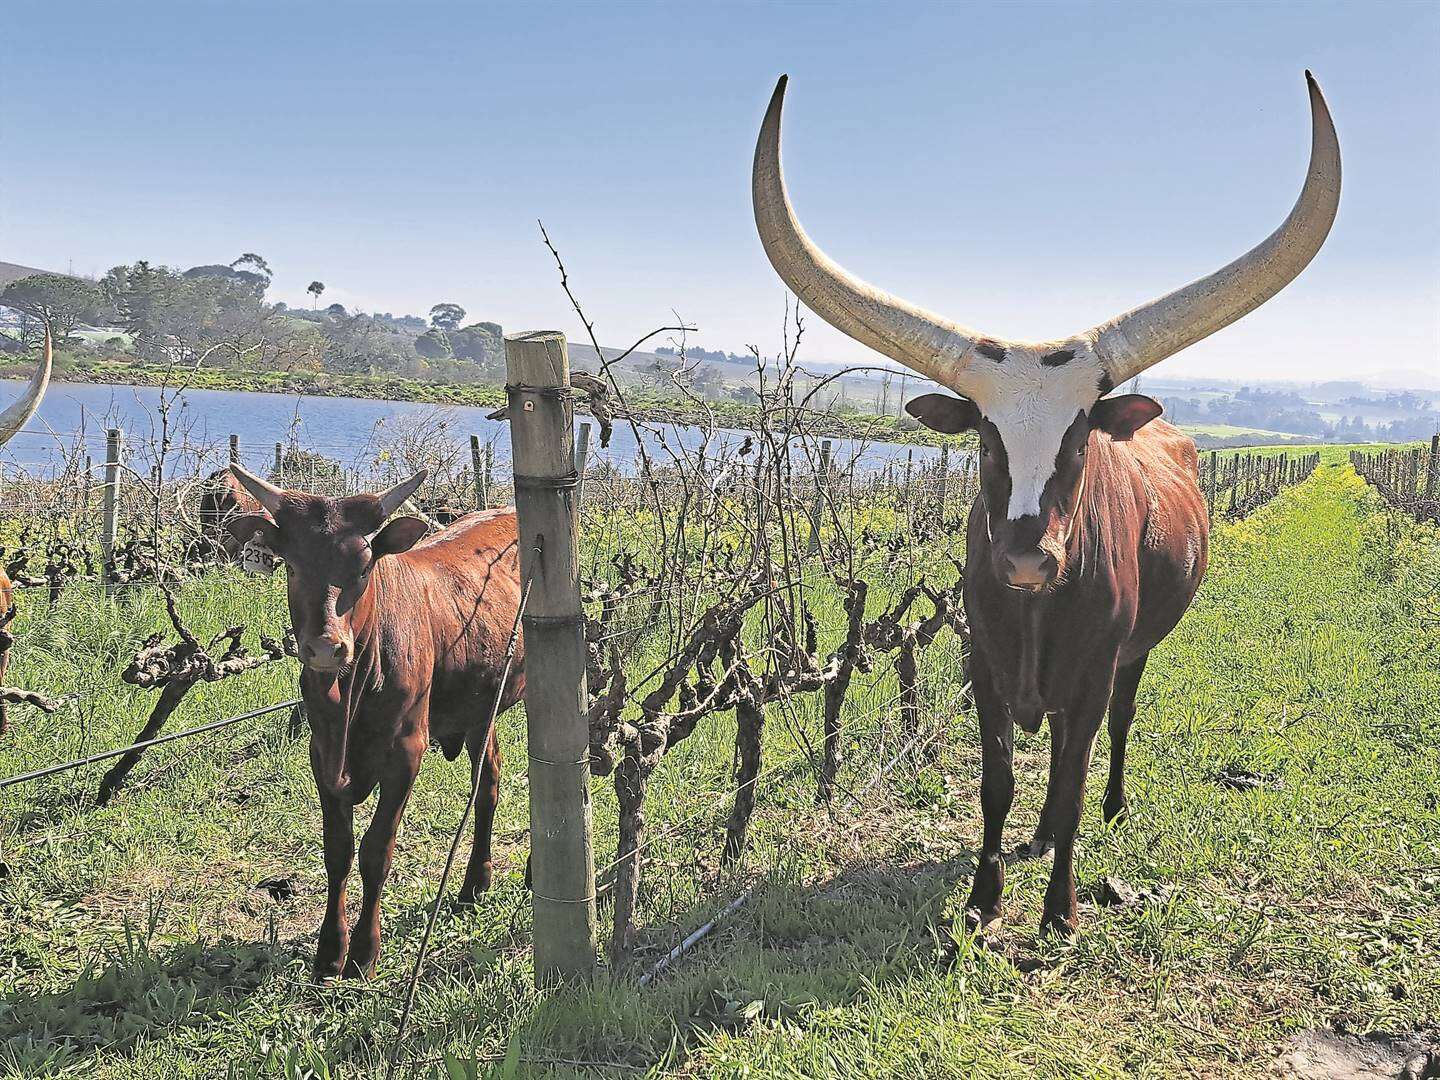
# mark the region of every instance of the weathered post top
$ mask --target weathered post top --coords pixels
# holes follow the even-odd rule
[[[591,816],[585,644],[578,571],[577,470],[568,359],[564,335],[553,331],[530,331],[506,336],[508,416],[510,420],[522,579],[533,583],[522,623],[526,646],[525,702],[529,761],[535,966],[537,984],[591,977],[594,969],[595,898]]]

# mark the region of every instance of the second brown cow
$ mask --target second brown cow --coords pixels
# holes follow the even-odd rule
[[[241,544],[256,537],[285,563],[289,607],[302,666],[300,685],[312,734],[310,756],[322,810],[328,895],[314,966],[316,978],[373,975],[380,947],[379,900],[391,866],[398,826],[428,744],[437,743],[449,760],[467,748],[474,772],[483,772],[476,809],[475,837],[459,900],[470,904],[491,882],[491,833],[498,792],[500,761],[495,732],[488,722],[500,694],[500,711],[518,702],[523,692],[523,649],[517,652],[509,679],[500,687],[507,649],[520,599],[516,517],[512,508],[469,514],[427,539],[425,522],[413,517],[388,518],[424,481],[424,472],[382,493],[335,498],[284,490],[234,465],[234,475],[266,512],[238,517],[227,526]],[[358,848],[363,900],[353,932],[345,923],[346,888],[354,856],[353,808],[378,788],[380,801]]]

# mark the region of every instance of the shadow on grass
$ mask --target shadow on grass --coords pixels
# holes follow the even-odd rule
[[[299,943],[193,942],[157,949],[142,936],[128,931],[123,941],[85,969],[68,989],[46,992],[15,989],[0,995],[0,1066],[7,1075],[48,1075],[60,1071],[82,1070],[89,1063],[131,1053],[143,1041],[155,1040],[186,1027],[200,1027],[256,990],[279,971],[292,965]]]
[[[770,880],[749,903],[651,985],[641,988],[637,979],[669,945],[657,946],[616,975],[602,975],[592,988],[555,993],[540,1000],[509,1034],[526,1064],[596,1074],[675,1066],[708,1034],[770,1022],[803,1026],[813,1012],[850,1005],[879,987],[943,965],[954,950],[948,914],[956,889],[967,885],[974,866],[974,852],[963,851],[942,862],[853,866],[818,884]],[[431,1015],[411,1039],[413,1048],[444,1045],[451,1018]],[[723,903],[711,897],[675,921],[681,933],[708,920]]]

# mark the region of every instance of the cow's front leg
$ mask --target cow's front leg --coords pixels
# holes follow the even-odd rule
[[[1013,755],[1013,723],[1007,710],[996,694],[989,668],[978,648],[972,654],[972,682],[980,725],[982,748],[981,801],[984,821],[982,845],[970,896],[966,906],[966,922],[974,929],[1000,916],[1004,876],[1002,848],[1004,824],[1014,796]]]
[[[327,794],[317,775],[317,782],[322,814],[324,861],[327,878],[327,900],[325,914],[321,925],[313,970],[314,979],[321,981],[339,976],[345,961],[349,937],[345,911],[347,883],[354,857],[353,806],[346,800]]]
[[[401,817],[413,787],[423,755],[425,726],[421,724],[416,729],[422,733],[421,739],[398,742],[390,749],[391,759],[381,773],[377,808],[360,844],[359,868],[363,886],[362,904],[353,932],[344,974],[348,978],[373,976],[378,958],[381,938],[379,907],[382,892],[392,866],[394,846]]]
[[[1077,927],[1077,903],[1073,867],[1074,847],[1083,808],[1086,780],[1093,746],[1110,692],[1110,680],[1106,679],[1102,693],[1052,720],[1052,724],[1064,727],[1065,732],[1058,760],[1058,770],[1051,777],[1053,796],[1051,823],[1054,829],[1055,856],[1045,896],[1041,929],[1068,935]]]

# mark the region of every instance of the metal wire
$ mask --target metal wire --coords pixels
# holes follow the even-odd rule
[[[216,730],[249,719],[302,704],[301,699],[293,699],[239,715],[214,721],[198,727],[164,735],[158,737],[60,764],[0,779],[0,790],[92,764],[129,753]]]

